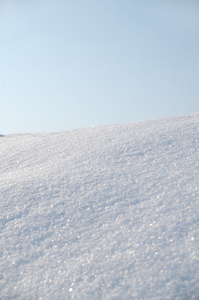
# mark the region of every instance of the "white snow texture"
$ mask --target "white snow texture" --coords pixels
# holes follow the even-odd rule
[[[89,299],[175,299],[179,300],[199,299],[199,214],[198,191],[198,134],[199,112],[186,116],[121,125],[104,126],[54,133],[32,134],[15,134],[0,137],[0,299],[40,300],[45,299]]]

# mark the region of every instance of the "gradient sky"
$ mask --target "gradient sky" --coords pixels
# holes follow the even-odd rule
[[[133,0],[41,0],[0,0],[0,134],[27,132],[41,132],[56,131],[100,125],[135,122],[144,120],[188,114],[199,110],[199,0],[167,0],[163,1]]]

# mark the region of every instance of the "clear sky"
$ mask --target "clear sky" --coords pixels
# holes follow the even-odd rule
[[[199,0],[194,0],[149,0],[55,0],[0,0],[0,134],[24,132],[31,132],[56,131],[100,125],[135,122],[150,119],[188,114],[199,110]]]

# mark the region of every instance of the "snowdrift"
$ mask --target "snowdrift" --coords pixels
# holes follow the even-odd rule
[[[186,116],[122,125],[116,125],[44,134],[15,134],[1,137],[0,142],[0,299],[120,299],[199,299],[199,214],[198,191],[198,135],[199,113]]]

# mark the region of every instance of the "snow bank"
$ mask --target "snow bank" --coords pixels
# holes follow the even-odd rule
[[[186,116],[124,125],[116,125],[45,134],[18,134],[5,136],[0,139],[0,299],[152,299],[199,299],[199,218],[198,187],[198,135],[199,113]]]

